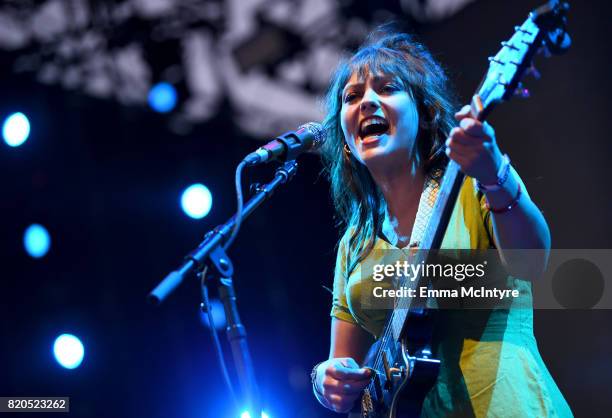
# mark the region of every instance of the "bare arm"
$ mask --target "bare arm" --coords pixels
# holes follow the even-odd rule
[[[329,358],[351,357],[359,364],[361,365],[370,346],[374,341],[371,335],[364,330],[359,326],[355,324],[340,320],[336,318],[332,318],[331,325],[331,332],[330,351]]]
[[[524,185],[517,172],[513,168],[503,188],[498,191],[487,193],[487,199],[492,207],[502,207],[516,197],[519,186],[522,192],[519,200],[514,208],[508,212],[497,214],[491,212],[495,244],[509,274],[518,277],[530,279],[537,278],[544,270],[547,264],[551,242],[550,232],[545,219],[541,212],[530,198]],[[532,251],[524,251],[528,249]]]

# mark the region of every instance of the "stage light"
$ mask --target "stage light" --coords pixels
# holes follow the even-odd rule
[[[44,226],[37,224],[32,224],[25,231],[23,239],[26,252],[33,258],[41,258],[48,252],[51,242],[49,233]]]
[[[56,361],[63,367],[69,369],[74,369],[81,365],[84,355],[84,347],[80,340],[76,336],[69,334],[63,334],[56,338],[53,347],[53,351]]]
[[[212,206],[212,195],[208,188],[201,184],[194,184],[185,189],[181,198],[181,205],[185,213],[192,218],[196,219],[200,219],[206,216],[209,212]]]
[[[251,418],[251,415],[249,411],[245,411],[241,413],[240,418]],[[270,418],[268,414],[264,411],[262,411],[261,416],[261,418]]]
[[[30,131],[30,124],[28,118],[22,112],[16,112],[7,117],[3,125],[2,132],[4,140],[10,147],[17,147],[23,144],[28,138]]]
[[[148,96],[148,103],[152,109],[160,113],[166,113],[174,109],[177,101],[177,94],[175,88],[170,84],[166,82],[161,82],[154,85],[151,89]]]

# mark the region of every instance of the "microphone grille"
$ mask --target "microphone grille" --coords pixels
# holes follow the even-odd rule
[[[326,139],[326,133],[324,128],[322,124],[315,122],[309,122],[300,126],[299,129],[306,129],[313,137],[313,142],[310,150],[316,150],[322,146]]]

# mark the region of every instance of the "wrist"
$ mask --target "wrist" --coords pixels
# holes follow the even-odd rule
[[[477,180],[477,186],[479,190],[485,193],[490,192],[498,191],[502,189],[509,175],[510,169],[510,160],[507,154],[504,154],[501,159],[497,172],[495,181],[488,183],[481,183],[480,180]]]
[[[318,401],[324,405],[326,404],[325,400],[324,395],[322,392],[322,390],[319,386],[317,382],[318,368],[325,362],[323,361],[318,363],[313,367],[313,368],[310,375],[312,384],[313,392]]]
[[[487,209],[491,211],[492,214],[498,214],[507,212],[517,206],[525,193],[521,184],[520,179],[514,169],[510,166],[510,172],[507,179],[501,188],[495,191],[488,191],[484,193],[485,200],[484,202]]]
[[[491,206],[489,202],[489,197],[487,196],[485,200],[486,207],[494,214],[502,214],[508,212],[518,205],[519,202],[522,195],[522,189],[520,183],[517,183],[517,189],[515,195],[508,201],[502,205],[497,207]]]

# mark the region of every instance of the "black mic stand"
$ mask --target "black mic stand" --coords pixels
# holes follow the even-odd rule
[[[227,320],[226,334],[230,344],[242,394],[243,404],[251,414],[257,417],[261,417],[261,405],[259,399],[259,393],[252,360],[248,346],[246,329],[240,320],[232,278],[233,272],[233,265],[222,246],[216,246],[208,255],[207,270],[198,274],[203,276],[201,282],[202,287],[206,287],[209,282],[217,286],[219,296],[224,308],[225,316]],[[202,305],[202,309],[210,309],[205,299]],[[202,289],[203,293],[208,293],[208,289]],[[208,325],[214,327],[214,322]]]
[[[235,214],[225,224],[218,226],[206,234],[204,239],[197,248],[187,255],[183,264],[176,270],[167,275],[148,296],[149,300],[156,304],[161,303],[183,280],[187,275],[194,271],[198,274],[206,273],[202,281],[202,286],[206,286],[206,282],[214,282],[217,286],[224,309],[227,321],[227,326],[226,330],[242,392],[248,410],[257,418],[261,417],[261,407],[255,374],[246,338],[246,330],[240,321],[232,279],[233,265],[222,246],[231,234],[235,224]],[[243,219],[249,216],[258,206],[271,197],[276,188],[290,180],[294,175],[297,169],[297,163],[293,160],[284,163],[281,167],[277,169],[273,180],[267,184],[256,188],[256,194],[246,202],[243,212]]]

